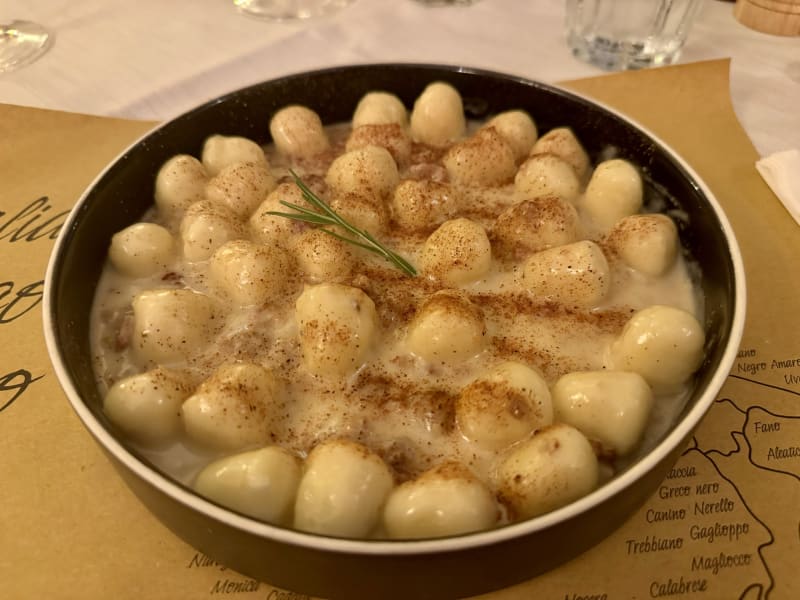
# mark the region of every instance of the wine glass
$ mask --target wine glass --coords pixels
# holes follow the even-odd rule
[[[475,3],[479,0],[415,0],[419,3],[424,4],[430,6],[449,6],[458,5],[467,6]]]
[[[0,24],[0,73],[11,71],[31,63],[35,61],[49,49],[53,43],[54,35],[44,27],[36,23],[22,20],[15,20],[7,24]]]
[[[289,21],[299,19],[306,19],[321,16],[332,13],[350,4],[356,0],[234,0],[234,3],[242,13],[258,18],[276,21]]]

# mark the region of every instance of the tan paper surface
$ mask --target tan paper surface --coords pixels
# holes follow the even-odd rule
[[[726,210],[742,245],[749,284],[747,326],[739,360],[719,397],[671,475],[650,501],[605,541],[573,561],[529,582],[485,596],[494,600],[550,599],[554,600],[660,598],[776,600],[800,598],[800,328],[796,314],[800,289],[796,267],[800,249],[800,232],[755,171],[756,153],[736,120],[728,96],[728,61],[710,62],[615,75],[568,83],[569,87],[592,96],[629,114],[673,146],[703,176]],[[72,412],[52,372],[41,333],[41,283],[55,231],[84,188],[117,153],[149,128],[148,124],[0,105],[0,597],[13,599],[68,598],[144,598],[199,599],[220,595],[244,599],[299,600],[302,595],[276,590],[217,565],[181,541],[155,520],[126,488]]]

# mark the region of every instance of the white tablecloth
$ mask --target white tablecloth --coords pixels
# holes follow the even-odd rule
[[[549,82],[601,74],[600,70],[571,56],[563,37],[564,0],[483,0],[469,7],[426,7],[412,0],[359,0],[334,16],[288,24],[270,23],[241,15],[229,0],[29,0],[24,3],[0,0],[0,20],[27,19],[42,23],[56,32],[55,46],[38,62],[12,73],[0,74],[0,102],[111,116],[163,120],[211,98],[252,83],[303,70],[345,64],[399,61],[466,65],[490,69]],[[800,146],[800,38],[774,37],[747,29],[733,18],[733,4],[716,0],[707,0],[682,54],[681,62],[732,57],[732,96],[735,110],[761,155]]]

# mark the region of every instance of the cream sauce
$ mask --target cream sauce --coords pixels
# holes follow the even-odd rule
[[[263,441],[282,445],[302,456],[322,440],[341,436],[359,441],[381,454],[402,481],[446,459],[461,461],[491,486],[497,454],[479,449],[461,436],[454,422],[454,400],[460,389],[499,362],[514,360],[538,367],[550,385],[563,373],[604,368],[607,349],[634,310],[654,304],[670,304],[702,317],[702,302],[682,256],[665,276],[650,279],[611,259],[612,289],[601,305],[584,310],[538,301],[518,285],[515,275],[520,266],[494,262],[489,275],[463,289],[484,314],[487,329],[485,348],[477,355],[457,365],[431,364],[411,354],[405,346],[404,335],[412,315],[421,301],[440,286],[424,277],[410,278],[378,259],[363,253],[359,266],[343,283],[363,289],[375,302],[381,325],[371,359],[345,381],[330,382],[315,378],[304,370],[293,309],[304,283],[301,272],[289,273],[289,291],[279,303],[228,310],[223,329],[214,342],[180,364],[166,365],[189,373],[197,385],[221,363],[247,360],[270,368],[285,385],[285,401],[274,419],[279,425],[275,439]],[[205,283],[207,262],[189,263],[177,258],[168,268],[152,277],[135,280],[122,276],[108,265],[103,272],[92,311],[92,344],[98,384],[103,393],[118,380],[155,366],[137,361],[128,342],[131,323],[131,299],[141,291],[160,288],[188,288],[214,295]],[[180,438],[166,448],[139,448],[140,452],[166,473],[187,484],[215,456]],[[462,190],[466,213],[488,228],[502,209],[521,199],[510,185],[486,191]],[[659,398],[639,454],[645,452],[669,428],[686,400],[686,392]],[[396,233],[381,240],[404,253],[415,264],[425,235],[400,237]],[[301,176],[320,179],[331,158],[317,165],[302,165]],[[283,161],[269,148],[268,155],[276,177],[285,173]],[[163,223],[153,211],[144,218],[167,225],[178,239],[177,223]],[[347,127],[333,131],[340,152]],[[584,230],[591,231],[593,224],[583,221]]]

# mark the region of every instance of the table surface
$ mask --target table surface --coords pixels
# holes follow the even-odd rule
[[[564,42],[564,0],[482,0],[471,6],[427,7],[413,0],[359,0],[333,16],[291,23],[273,23],[241,15],[230,0],[136,0],[32,0],[12,6],[10,0],[0,0],[0,18],[34,20],[55,31],[55,45],[40,61],[14,72],[0,75],[0,102],[99,115],[164,121],[206,100],[247,85],[302,70],[357,63],[416,62],[463,65],[490,69],[548,82],[598,75],[604,72],[573,57]],[[761,156],[800,145],[800,38],[771,36],[748,29],[733,18],[733,3],[706,0],[681,56],[680,63],[731,56],[731,95],[736,113]]]
[[[136,0],[29,0],[25,3],[0,0],[0,17],[38,20],[56,31],[56,45],[38,62],[11,74],[0,75],[0,102],[136,119],[164,120],[210,98],[249,84],[298,71],[342,64],[399,61],[459,64],[492,69],[550,82],[603,74],[572,57],[563,40],[563,1],[483,0],[473,6],[427,9],[411,0],[360,0],[334,17],[291,25],[266,23],[239,15],[229,0]],[[755,557],[746,574],[777,598],[798,598],[796,572],[797,532],[794,475],[763,467],[777,438],[745,428],[750,415],[781,416],[786,445],[792,441],[797,383],[783,383],[792,372],[771,367],[756,375],[748,367],[795,360],[797,341],[790,323],[798,293],[797,282],[785,273],[799,249],[796,229],[747,165],[754,159],[742,143],[724,143],[741,138],[723,105],[719,123],[709,117],[708,104],[692,116],[684,110],[687,125],[703,132],[695,139],[682,130],[682,141],[702,148],[694,155],[726,201],[751,260],[747,345],[737,378],[729,379],[725,403],[717,403],[682,465],[698,465],[698,483],[720,484],[719,498],[736,500],[736,519],[751,526],[753,533],[742,542],[693,540],[687,532],[689,526],[717,527],[718,514],[692,515],[687,523],[634,521],[628,534],[640,540],[686,536],[683,552],[628,554],[626,536],[598,547],[588,560],[549,574],[549,580],[502,595],[506,597],[531,597],[541,585],[572,589],[574,582],[607,585],[627,586],[638,576],[645,591],[653,578],[702,575],[690,571],[692,556],[724,550]],[[85,597],[134,597],[158,589],[166,597],[202,597],[233,575],[217,566],[189,570],[186,566],[195,554],[148,520],[133,499],[108,482],[108,467],[75,420],[66,416],[67,403],[53,404],[40,400],[58,392],[55,378],[47,376],[25,402],[4,413],[13,433],[6,445],[37,463],[0,461],[6,480],[22,482],[7,488],[2,505],[13,509],[7,522],[15,533],[12,560],[0,561],[0,578],[13,597],[46,597],[86,589]],[[682,63],[731,56],[731,94],[736,112],[761,155],[800,145],[800,38],[778,38],[751,31],[734,21],[731,3],[708,0],[684,50]],[[102,145],[121,124],[88,133],[83,119],[72,120],[74,125],[67,139],[48,139],[47,156],[60,155],[86,143],[89,149],[70,158],[77,174],[70,180],[57,165],[52,181],[28,183],[20,161],[0,159],[0,182],[18,171],[12,203],[47,194],[65,210],[77,195],[63,192],[66,180],[78,191],[104,151]],[[25,243],[3,246],[13,268],[3,276],[19,281],[38,279],[48,245],[43,238],[37,254]],[[27,345],[0,344],[0,351],[15,352],[38,380],[48,364],[39,336],[10,334]],[[657,510],[690,510],[696,498],[654,498],[649,506]],[[738,571],[723,570],[713,582],[733,588],[746,578]],[[2,135],[9,130],[0,119],[0,146],[6,157],[26,154]],[[124,540],[126,550],[97,556],[97,540],[106,547],[114,537]],[[714,148],[736,148],[725,161],[712,162]],[[43,460],[52,454],[52,440],[64,437],[58,448],[62,461]],[[33,312],[17,326],[40,328]],[[749,452],[718,451],[739,444]],[[264,588],[247,596],[267,597]],[[31,438],[34,428],[48,435]],[[0,361],[0,373],[13,366]]]

